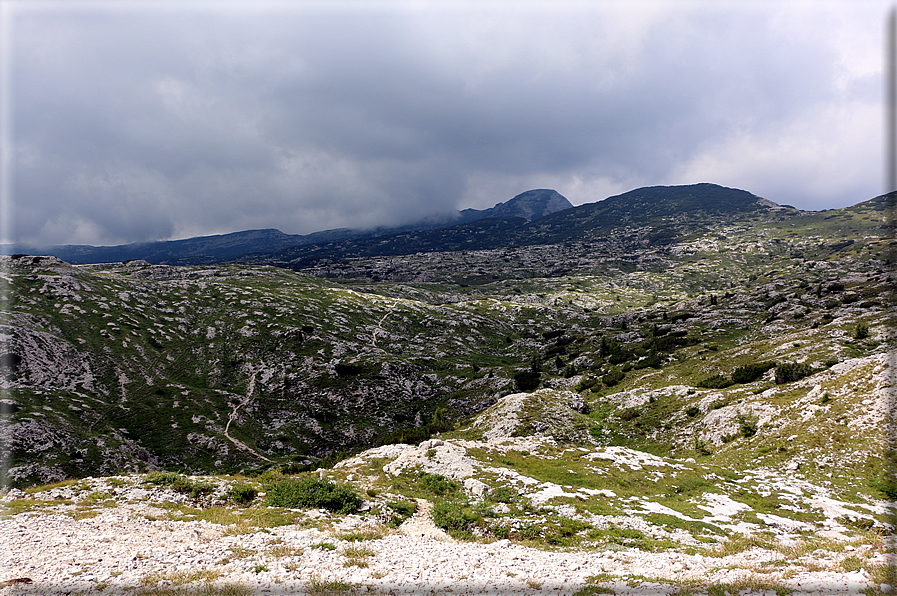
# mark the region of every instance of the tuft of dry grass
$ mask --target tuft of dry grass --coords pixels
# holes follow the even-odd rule
[[[181,586],[201,581],[208,583],[218,579],[222,574],[220,571],[212,569],[205,569],[189,572],[184,571],[174,572],[174,571],[154,573],[141,578],[140,583],[143,586],[153,586],[163,582],[172,586]]]

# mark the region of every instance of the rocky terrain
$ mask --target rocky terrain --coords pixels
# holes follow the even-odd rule
[[[0,568],[9,570],[7,593],[238,593],[301,590],[311,593],[535,593],[782,594],[887,593],[896,582],[890,560],[897,478],[894,474],[894,259],[889,195],[845,209],[810,213],[765,202],[746,192],[700,186],[697,191],[666,191],[663,201],[633,190],[639,213],[627,214],[618,200],[561,211],[528,223],[494,218],[446,232],[453,243],[474,230],[468,250],[432,251],[437,236],[408,236],[336,247],[202,266],[153,265],[145,261],[74,266],[53,257],[20,255],[2,257],[3,297],[0,443],[4,488]],[[291,480],[325,478],[364,500],[341,514],[268,500]],[[710,191],[732,198],[732,208],[706,200]],[[506,237],[478,236],[477,230],[505,231]],[[423,237],[427,250],[406,251]]]
[[[814,473],[819,461],[781,466],[758,460],[740,471],[709,458],[661,456],[621,446],[575,444],[554,436],[568,433],[584,404],[570,391],[540,390],[532,394],[511,394],[471,421],[470,429],[414,445],[396,444],[372,448],[317,473],[318,481],[350,486],[364,496],[355,514],[336,514],[323,509],[265,507],[287,477],[277,470],[255,478],[153,474],[91,478],[7,493],[0,501],[5,509],[0,527],[0,566],[8,576],[4,594],[252,594],[256,593],[371,594],[819,594],[890,593],[892,560],[887,547],[891,511],[887,502],[862,495],[849,477]],[[836,375],[871,366],[877,401],[893,393],[893,370],[886,358],[872,357],[849,363]],[[527,413],[546,423],[538,434],[525,434]],[[877,403],[870,408],[868,423],[877,424],[887,414]],[[632,403],[633,395],[617,394],[612,397],[621,409]]]

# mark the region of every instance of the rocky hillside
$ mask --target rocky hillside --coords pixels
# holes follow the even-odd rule
[[[681,197],[676,190],[671,198],[695,209],[662,226],[668,207],[658,207],[658,217],[619,226],[593,239],[530,246],[321,260],[298,270],[249,265],[175,267],[136,262],[75,267],[52,257],[6,256],[3,274],[10,291],[3,328],[3,456],[9,464],[7,482],[19,486],[77,476],[155,469],[249,471],[284,465],[297,469],[383,442],[413,442],[447,430],[512,393],[547,388],[577,393],[590,411],[564,439],[719,457],[738,442],[743,422],[761,437],[773,426],[791,427],[764,401],[835,399],[837,381],[824,381],[845,363],[885,353],[893,341],[888,332],[893,299],[885,196],[849,209],[810,213],[771,206],[741,190],[744,207],[718,216],[695,207],[707,195]],[[822,405],[849,417],[857,413],[840,399]],[[611,395],[630,395],[623,417],[617,414]],[[870,446],[861,457],[870,462],[875,449]],[[580,208],[542,217],[545,222]]]
[[[4,257],[0,444],[6,493],[0,513],[0,566],[36,582],[0,586],[7,593],[241,594],[280,589],[319,594],[452,592],[475,595],[497,589],[524,594],[888,594],[897,577],[885,551],[895,526],[895,385],[893,196],[879,197],[847,209],[807,213],[718,187],[668,191],[676,209],[661,201],[642,217],[607,224],[620,203],[611,200],[604,214],[571,209],[533,221],[492,219],[467,231],[538,229],[544,242],[398,255],[388,251],[289,261],[289,268],[250,264],[176,267],[139,262],[73,266],[51,256]],[[720,194],[743,201],[716,213]],[[21,552],[55,553],[48,558],[22,557]],[[156,549],[160,532],[175,538]]]

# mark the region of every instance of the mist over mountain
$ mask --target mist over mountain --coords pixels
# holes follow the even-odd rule
[[[380,227],[364,230],[343,228],[298,235],[287,234],[275,229],[253,230],[178,240],[110,246],[71,245],[48,247],[17,245],[3,247],[5,254],[49,254],[74,264],[117,262],[139,259],[155,264],[208,264],[235,261],[275,264],[288,267],[305,266],[320,259],[349,258],[364,256],[410,254],[421,252],[486,249],[502,246],[522,246],[572,240],[594,239],[600,241],[609,229],[631,226],[628,242],[658,244],[694,232],[708,218],[755,212],[797,212],[792,208],[779,205],[745,191],[707,183],[689,185],[646,187],[575,207],[563,196],[551,189],[538,189],[527,191],[485,210],[467,209],[450,216],[434,216],[416,223],[395,227]]]
[[[440,229],[418,230],[378,237],[355,237],[332,242],[289,247],[276,252],[247,255],[239,260],[244,262],[273,264],[293,268],[308,267],[325,260],[447,251],[478,250],[546,244],[568,241],[585,241],[605,242],[613,236],[616,242],[632,246],[668,244],[678,238],[715,225],[729,217],[755,213],[799,212],[793,208],[783,207],[745,191],[707,183],[690,185],[646,187],[599,201],[561,210],[528,220],[522,215],[532,211],[533,195],[524,193],[490,211],[494,216]],[[542,205],[554,200],[551,191],[531,191]]]
[[[415,223],[398,226],[357,229],[343,228],[321,231],[303,235],[287,234],[275,229],[251,230],[170,241],[147,242],[112,246],[69,245],[43,247],[24,244],[5,245],[0,248],[4,254],[41,254],[52,255],[73,264],[112,262],[140,259],[155,264],[196,264],[226,262],[248,254],[261,254],[272,253],[294,246],[329,243],[355,238],[373,238],[423,230],[439,229],[493,217],[520,217],[528,221],[572,207],[569,201],[554,190],[538,189],[522,193],[507,201],[485,210],[467,209],[453,214],[435,215]]]

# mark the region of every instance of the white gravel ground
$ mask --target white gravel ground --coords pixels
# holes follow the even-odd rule
[[[312,580],[339,580],[359,587],[358,593],[405,594],[573,594],[587,583],[587,578],[603,573],[621,577],[617,582],[600,584],[619,594],[676,594],[690,581],[705,584],[732,583],[751,575],[792,589],[794,594],[856,594],[871,586],[867,570],[844,572],[822,552],[815,566],[796,559],[788,578],[764,572],[764,563],[783,558],[781,554],[757,549],[719,559],[675,552],[647,553],[635,549],[551,551],[529,548],[504,540],[491,543],[457,543],[436,528],[424,513],[418,513],[399,529],[380,539],[354,543],[337,540],[333,535],[370,524],[364,517],[346,515],[328,532],[296,525],[282,526],[254,533],[229,535],[225,526],[204,522],[151,521],[145,517],[161,510],[145,503],[132,503],[102,510],[96,517],[78,520],[62,513],[19,514],[0,522],[0,582],[29,577],[32,583],[16,583],[0,589],[0,594],[126,594],[149,582],[161,588],[190,573],[214,572],[213,585],[240,584],[259,594],[306,593]],[[345,549],[365,546],[375,553],[365,558],[367,568],[349,564]],[[679,585],[646,581],[634,576],[675,580]],[[886,563],[882,554],[866,559],[870,565]],[[333,551],[316,546],[324,541],[337,546]],[[856,548],[858,556],[868,556],[869,546]],[[200,578],[187,586],[200,590],[204,580]]]

